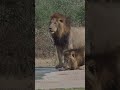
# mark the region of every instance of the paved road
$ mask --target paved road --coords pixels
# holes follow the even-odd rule
[[[43,79],[36,79],[35,82],[35,89],[48,89],[63,88],[85,88],[85,70],[71,70],[67,71],[59,71],[49,72],[45,74],[46,75],[41,78]],[[37,74],[38,76],[38,71]]]

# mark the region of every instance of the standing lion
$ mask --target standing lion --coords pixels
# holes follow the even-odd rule
[[[63,15],[58,13],[54,13],[51,17],[49,28],[49,30],[51,34],[54,41],[55,47],[56,45],[58,55],[59,63],[56,67],[56,68],[60,68],[63,67],[64,61],[64,56],[63,52],[66,50],[73,49],[78,49],[82,47],[85,47],[85,28],[83,27],[71,27],[70,24],[69,18]]]

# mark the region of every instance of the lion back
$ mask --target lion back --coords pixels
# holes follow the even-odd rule
[[[83,27],[71,27],[69,38],[69,42],[68,49],[78,49],[84,47],[85,47],[85,28]]]

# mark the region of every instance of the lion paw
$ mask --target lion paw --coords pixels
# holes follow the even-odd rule
[[[60,65],[60,64],[56,66],[56,69],[62,68],[63,66],[64,65]]]
[[[79,70],[85,70],[85,65],[84,65],[80,67],[79,66]]]
[[[62,68],[57,69],[60,71],[65,71],[65,68],[62,67]]]

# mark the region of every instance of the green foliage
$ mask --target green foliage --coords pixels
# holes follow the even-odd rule
[[[51,39],[50,40],[51,36],[49,35],[48,28],[50,17],[53,13],[58,12],[62,14],[70,17],[71,19],[71,21],[73,26],[77,26],[84,25],[85,21],[85,1],[83,0],[35,0],[35,28],[36,26],[35,35],[35,55],[38,59],[39,57],[42,58],[47,58],[56,56],[55,53],[55,48]]]
[[[35,14],[36,12],[35,16],[36,14],[35,20],[37,29],[38,28],[40,28],[44,26],[48,25],[50,16],[54,13],[57,12],[58,12],[70,17],[72,19],[73,25],[84,25],[85,19],[84,20],[85,14],[85,1],[83,0],[36,0],[36,10]]]

